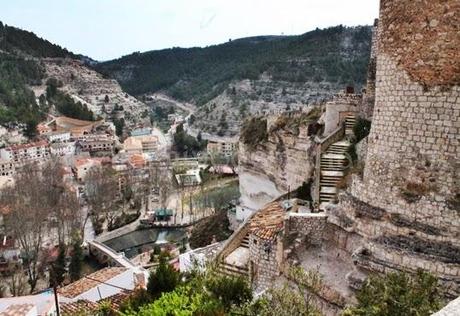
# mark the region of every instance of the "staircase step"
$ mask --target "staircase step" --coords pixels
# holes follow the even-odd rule
[[[344,176],[344,172],[339,171],[335,172],[337,171],[321,171],[321,175],[324,176],[338,177],[342,177]]]
[[[218,271],[226,275],[233,276],[247,276],[249,271],[247,267],[240,267],[223,262],[219,264]]]
[[[336,187],[322,186],[320,189],[320,193],[332,194],[336,194],[337,193],[337,189]]]

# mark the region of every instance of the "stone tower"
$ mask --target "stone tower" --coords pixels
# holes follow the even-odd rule
[[[460,294],[460,57],[460,0],[381,0],[378,34],[375,85],[375,100],[371,132],[368,137],[368,147],[363,176],[354,175],[350,189],[339,196],[339,205],[330,208],[332,222],[340,228],[337,233],[343,247],[352,252],[358,266],[367,270],[386,272],[396,270],[414,271],[419,268],[429,271],[439,276],[442,281],[451,285],[451,294]]]

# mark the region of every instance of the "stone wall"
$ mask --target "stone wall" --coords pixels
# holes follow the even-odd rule
[[[328,207],[329,222],[339,229],[332,235],[343,248],[353,254],[358,266],[374,271],[385,272],[397,270],[414,271],[419,268],[432,272],[451,287],[451,294],[460,293],[460,177],[460,58],[458,47],[460,43],[459,32],[460,3],[456,1],[436,1],[382,0],[378,40],[375,102],[372,125],[368,140],[363,179],[353,175],[351,186],[347,192],[339,195],[339,205]]]
[[[356,144],[356,152],[358,160],[359,161],[366,161],[368,142],[368,138],[366,137]]]
[[[458,34],[460,27],[460,2],[456,0],[434,0],[426,1],[400,0],[381,0],[380,18],[381,32],[379,48],[386,56],[398,63],[399,67],[405,71],[415,81],[428,87],[460,85],[460,80],[460,38]]]
[[[306,214],[300,213],[289,213],[284,223],[284,232],[287,237],[292,233],[307,237],[306,241],[312,244],[321,244],[324,234],[326,227],[327,222],[327,218],[326,214],[322,213],[310,213]]]
[[[260,289],[268,288],[272,284],[274,280],[280,273],[279,253],[282,252],[282,243],[280,237],[272,240],[265,240],[253,234],[249,235],[250,251],[250,260],[249,267],[254,287]]]
[[[325,128],[324,135],[328,135],[335,131],[344,121],[346,116],[350,114],[359,112],[362,101],[362,96],[358,94],[341,94],[334,96],[334,98],[326,103],[326,111],[323,115],[323,117]]]

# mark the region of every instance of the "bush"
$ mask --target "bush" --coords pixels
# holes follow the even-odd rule
[[[173,291],[180,282],[180,273],[173,268],[167,261],[167,256],[162,253],[159,259],[159,265],[156,270],[151,272],[149,278],[147,286],[147,290],[152,298],[156,298],[160,297],[162,293],[169,292]]]
[[[258,144],[262,144],[268,140],[267,125],[267,120],[262,118],[254,117],[245,121],[241,129],[240,138],[242,142],[246,145],[251,148],[255,148]]]
[[[252,299],[252,291],[249,284],[247,280],[241,277],[216,276],[218,277],[213,277],[207,280],[206,287],[212,294],[213,298],[222,303],[225,310],[229,310],[234,304],[238,306],[250,302]]]
[[[353,132],[355,136],[356,140],[356,142],[358,142],[368,136],[371,126],[371,121],[367,120],[363,118],[358,118],[357,122],[353,128]]]
[[[430,315],[440,309],[443,305],[436,277],[428,273],[419,270],[414,277],[402,272],[396,273],[390,273],[384,276],[374,276],[369,278],[357,295],[358,304],[354,307],[348,309],[343,313],[346,316],[415,316]]]

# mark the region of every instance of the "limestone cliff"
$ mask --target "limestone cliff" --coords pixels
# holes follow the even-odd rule
[[[261,139],[255,144],[249,144],[242,138],[239,145],[239,177],[241,197],[241,204],[254,210],[259,208],[280,195],[298,187],[305,181],[309,181],[313,174],[314,168],[314,145],[313,136],[309,134],[309,126],[314,123],[318,112],[314,110],[308,114],[303,112],[298,112],[267,117],[266,132],[265,139]],[[252,131],[251,135],[256,137]]]

